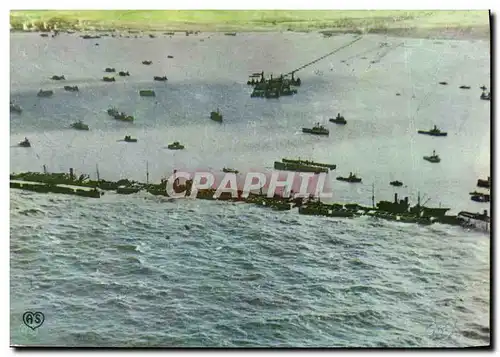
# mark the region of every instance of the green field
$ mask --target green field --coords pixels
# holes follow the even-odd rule
[[[14,11],[10,13],[11,27],[15,30],[34,28],[39,29],[52,27],[55,23],[58,28],[89,29],[126,29],[149,30],[251,31],[287,30],[302,31],[325,29],[368,30],[372,29],[411,28],[442,28],[446,27],[459,28],[483,27],[489,24],[488,11],[411,11],[379,10],[370,11],[322,10],[155,10],[148,11],[106,10],[58,11],[54,10]]]

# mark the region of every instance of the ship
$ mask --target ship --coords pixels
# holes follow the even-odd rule
[[[302,128],[302,132],[316,135],[322,135],[329,136],[329,130],[327,129],[323,126],[318,123],[312,128]]]
[[[224,167],[222,171],[225,173],[231,173],[238,174],[239,172],[238,170],[227,168]]]
[[[127,142],[137,142],[137,139],[135,138],[130,137],[132,136],[127,135],[126,137],[125,135],[124,141]]]
[[[311,172],[316,174],[323,173],[327,173],[329,172],[328,168],[311,165],[307,165],[302,163],[296,163],[288,162],[288,163],[276,161],[274,163],[274,169],[279,170],[289,171],[302,172]]]
[[[142,64],[147,65],[151,65],[152,63],[152,61],[144,60],[146,61],[142,61]]]
[[[117,74],[120,76],[130,76],[129,72],[128,71],[124,72],[126,71],[121,71]]]
[[[53,95],[53,91],[51,90],[43,90],[41,88],[37,94],[38,97],[51,97]]]
[[[65,76],[63,75],[60,76],[54,75],[50,78],[53,80],[65,80]]]
[[[23,147],[31,147],[31,145],[28,139],[26,138],[18,144],[18,146]]]
[[[115,78],[113,77],[106,77],[106,76],[101,79],[105,82],[115,82]]]
[[[69,127],[79,130],[84,130],[88,131],[89,130],[89,126],[85,124],[81,121],[78,121],[74,123]]]
[[[339,112],[336,118],[330,118],[329,121],[338,124],[345,125],[347,123],[344,117],[340,115],[340,113]]]
[[[462,89],[468,89],[472,88],[469,86],[463,85],[458,88]]]
[[[491,185],[491,180],[489,176],[487,180],[479,179],[477,181],[477,187],[487,188],[489,189]]]
[[[335,170],[337,165],[331,164],[317,163],[317,162],[306,160],[297,159],[299,160],[291,159],[289,159],[283,158],[282,161],[284,163],[298,164],[314,166],[327,168],[331,170]]]
[[[76,92],[80,91],[79,90],[78,86],[65,86],[63,87],[65,91]]]
[[[158,76],[154,76],[154,80],[157,81],[167,81],[167,77],[165,76],[162,77]]]
[[[115,68],[105,68],[105,72],[110,73],[114,73],[115,72]]]
[[[183,144],[182,146],[179,142],[176,141],[174,142],[173,143],[168,145],[167,148],[171,150],[181,150],[185,148]]]
[[[212,111],[210,114],[210,119],[218,122],[222,122],[223,117],[218,108],[217,111]]]
[[[435,136],[447,136],[447,134],[446,132],[442,132],[440,129],[439,130],[435,124],[434,127],[431,129],[427,131],[422,130],[418,130],[418,133],[421,134]]]
[[[433,150],[433,155],[429,156],[424,156],[423,159],[432,163],[438,163],[440,162],[440,158],[435,152],[435,150]]]
[[[391,181],[390,184],[390,185],[398,187],[402,186],[404,184],[400,181],[396,180],[395,181]]]
[[[141,97],[145,97],[143,96],[150,97],[155,97],[155,92],[152,90],[140,90],[139,93]]]
[[[341,181],[352,183],[359,183],[363,180],[362,179],[358,177],[354,174],[351,172],[348,177],[344,177],[340,176],[337,177],[336,180]]]

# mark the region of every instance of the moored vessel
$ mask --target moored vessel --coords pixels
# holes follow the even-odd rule
[[[329,130],[327,129],[323,126],[318,123],[312,128],[302,128],[302,132],[316,135],[322,135],[329,136]]]
[[[438,163],[440,162],[440,158],[435,152],[435,150],[433,150],[433,154],[430,156],[424,156],[423,159],[432,163]]]

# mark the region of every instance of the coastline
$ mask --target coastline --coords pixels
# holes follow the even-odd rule
[[[208,33],[227,32],[293,32],[302,33],[319,32],[327,37],[343,34],[379,34],[398,37],[467,40],[477,39],[490,40],[489,12],[485,11],[388,11],[384,10],[372,11],[281,11],[216,11],[206,10],[184,11],[72,11],[50,11],[10,11],[11,32],[46,32],[56,29],[60,31],[91,32],[99,33],[106,32],[126,32],[144,35],[171,32],[189,33],[202,32]]]

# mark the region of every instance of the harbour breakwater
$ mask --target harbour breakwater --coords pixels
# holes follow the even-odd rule
[[[312,194],[308,197],[284,197],[277,194],[271,197],[261,192],[243,195],[243,190],[237,190],[235,195],[229,192],[223,192],[217,195],[217,190],[213,188],[197,189],[194,198],[208,200],[215,200],[250,203],[282,211],[298,207],[298,214],[343,218],[354,218],[364,216],[393,221],[423,225],[429,225],[437,223],[480,229],[486,231],[490,230],[490,218],[485,211],[481,213],[461,212],[457,215],[445,215],[447,209],[425,207],[418,202],[416,206],[410,207],[407,197],[399,202],[396,194],[393,202],[381,201],[371,207],[361,205],[356,203],[346,204],[335,203],[329,204],[321,202],[319,197]],[[69,173],[45,173],[29,172],[10,175],[10,187],[41,193],[68,194],[92,198],[99,198],[107,191],[113,191],[117,194],[134,194],[142,191],[157,196],[163,196],[169,198],[179,197],[178,195],[172,196],[168,194],[167,185],[167,179],[158,184],[143,183],[124,179],[118,181],[96,180],[90,180],[88,175],[81,175],[77,178],[71,168]],[[182,185],[176,179],[172,186],[176,194],[185,192],[185,196],[190,196],[193,185],[193,180],[186,180]]]

